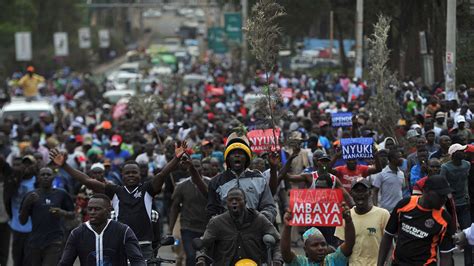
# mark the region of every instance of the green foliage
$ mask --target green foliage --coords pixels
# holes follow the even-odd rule
[[[128,103],[128,108],[129,112],[133,115],[133,119],[141,121],[148,123],[153,122],[160,114],[163,108],[163,102],[161,97],[157,95],[136,95],[131,97]]]

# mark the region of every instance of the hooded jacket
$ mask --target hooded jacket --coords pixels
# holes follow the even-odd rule
[[[225,207],[227,195],[230,189],[237,187],[241,188],[245,193],[247,207],[258,211],[262,214],[272,223],[274,222],[277,214],[275,203],[266,179],[260,171],[247,169],[242,172],[239,177],[234,171],[228,169],[214,178],[209,182],[208,203],[206,209],[210,217],[223,213],[227,209]]]

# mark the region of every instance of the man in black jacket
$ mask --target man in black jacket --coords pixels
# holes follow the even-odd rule
[[[226,200],[228,211],[211,219],[202,238],[204,247],[208,250],[207,255],[213,259],[215,265],[235,265],[240,259],[250,259],[254,261],[259,265],[266,262],[266,247],[263,238],[266,235],[271,235],[275,240],[272,250],[272,255],[273,265],[283,265],[279,245],[279,241],[280,237],[276,229],[268,220],[265,216],[254,210],[246,207],[246,194],[241,188],[233,188],[228,191]],[[204,265],[199,263],[196,265]]]
[[[145,266],[146,263],[141,253],[137,238],[131,229],[126,225],[109,219],[111,209],[110,198],[103,194],[96,194],[89,200],[87,209],[90,216],[90,220],[72,231],[67,242],[61,259],[58,266],[72,266],[77,256],[78,257],[82,266],[104,265],[126,266],[128,260],[131,266]]]

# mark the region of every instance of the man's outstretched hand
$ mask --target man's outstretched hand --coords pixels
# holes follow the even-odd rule
[[[66,155],[62,152],[57,149],[54,149],[50,151],[49,156],[51,160],[52,161],[57,165],[61,167],[62,166],[65,164],[66,160]]]
[[[184,141],[181,143],[176,143],[175,146],[175,154],[176,158],[180,159],[186,152],[187,147],[187,143],[188,142]]]

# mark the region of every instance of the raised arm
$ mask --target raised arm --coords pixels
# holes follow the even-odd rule
[[[336,188],[340,188],[342,190],[344,199],[346,203],[349,207],[353,207],[355,204],[352,197],[349,192],[345,189],[339,179],[336,176]]]
[[[350,212],[350,209],[344,202],[342,206],[344,210],[343,213],[344,222],[345,220],[344,233],[345,239],[343,244],[341,244],[340,248],[342,253],[347,257],[349,257],[352,253],[353,247],[355,243],[355,231],[354,224],[353,224]]]
[[[293,152],[287,160],[286,162],[280,170],[278,174],[278,183],[282,182],[280,181],[282,180],[286,180],[288,172],[291,167],[292,161],[297,157],[298,153]]]
[[[291,228],[290,224],[291,218],[291,214],[290,212],[286,212],[284,216],[284,225],[282,229],[280,244],[280,248],[283,260],[286,263],[290,263],[295,259],[296,255],[291,249]]]
[[[196,185],[199,190],[204,196],[204,197],[208,198],[208,186],[207,186],[198,170],[197,170],[189,159],[190,158],[186,155],[182,157],[181,161],[184,167],[187,168],[191,176],[192,182]]]
[[[55,148],[54,150],[50,151],[50,159],[57,165],[66,171],[69,175],[88,188],[92,190],[97,193],[105,193],[105,184],[97,180],[91,178],[84,173],[73,168],[67,164],[66,159],[66,155]]]
[[[269,154],[268,161],[270,165],[270,176],[269,185],[271,193],[274,196],[276,193],[279,183],[280,183],[278,179],[278,170],[277,172],[278,165],[280,161],[280,158],[276,152],[273,152]]]
[[[167,163],[161,171],[153,177],[152,182],[153,189],[157,194],[160,193],[162,188],[165,181],[165,177],[169,176],[172,171],[176,168],[178,164],[180,159],[185,153],[187,146],[186,142],[181,143],[183,144],[175,144],[175,155],[171,161]]]

